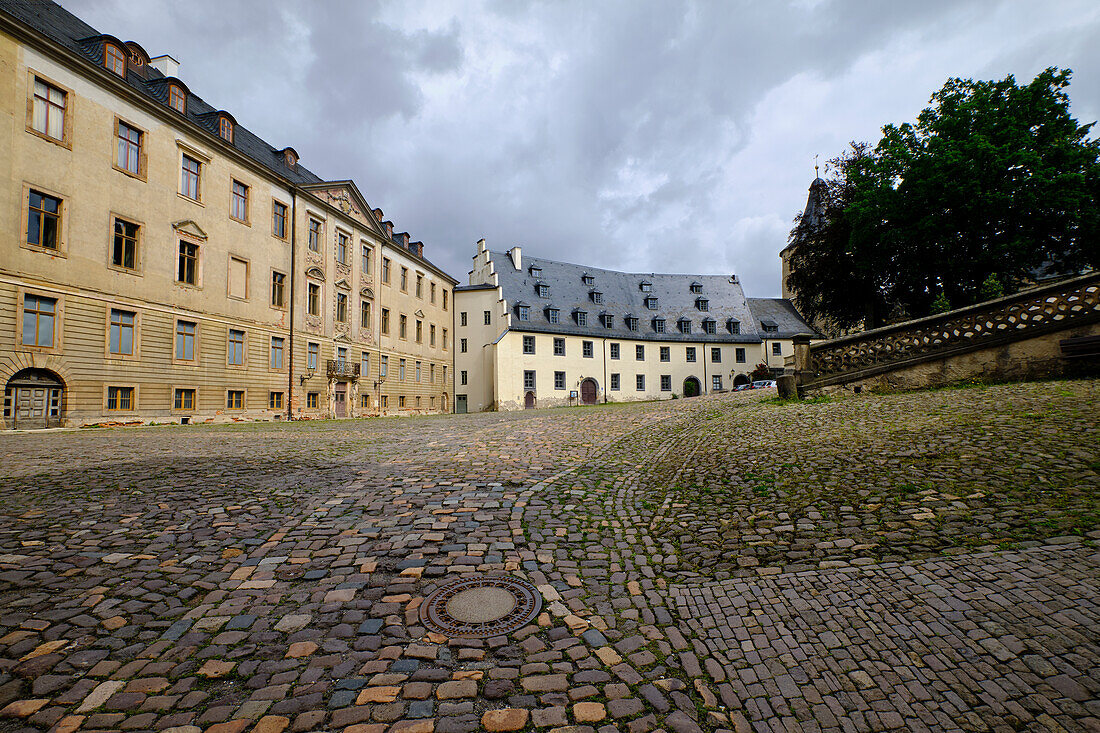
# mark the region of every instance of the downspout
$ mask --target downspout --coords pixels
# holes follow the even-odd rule
[[[703,360],[704,378],[700,394],[703,395],[709,394],[707,385],[708,385],[707,365],[709,356],[710,356],[709,351],[710,346],[704,340],[703,351],[704,349]]]
[[[604,404],[607,404],[608,400],[607,396],[608,394],[608,387],[607,358],[607,341],[606,337],[601,339],[603,343],[603,377],[602,388],[604,396]]]
[[[297,187],[292,185],[290,189],[292,202],[291,221],[291,265],[289,295],[290,300],[289,313],[288,379],[287,408],[287,421],[293,420],[292,406],[293,396],[294,362],[294,324],[295,304],[296,256],[296,231],[297,227],[296,210],[296,195]]]

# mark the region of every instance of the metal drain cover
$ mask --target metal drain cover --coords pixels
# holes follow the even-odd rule
[[[451,637],[484,638],[506,634],[519,629],[536,617],[542,606],[542,598],[537,589],[529,583],[512,577],[490,577],[457,580],[444,585],[429,595],[419,607],[420,620],[428,629]]]

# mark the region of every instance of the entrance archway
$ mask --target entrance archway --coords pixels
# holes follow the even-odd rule
[[[10,406],[10,427],[20,429],[38,429],[61,426],[65,385],[55,373],[40,369],[25,369],[15,374],[5,386],[5,404]]]
[[[699,380],[695,377],[689,377],[684,380],[683,387],[683,395],[685,398],[697,396],[701,393],[701,386]]]
[[[536,404],[536,399],[535,395],[533,391],[529,391],[525,393],[524,404],[524,409],[534,409]]]
[[[748,376],[744,374],[739,374],[734,378],[733,383],[734,387],[736,387],[747,384],[751,381]]]
[[[588,405],[596,403],[597,389],[597,385],[594,379],[590,378],[585,378],[580,385],[580,393],[581,403]]]

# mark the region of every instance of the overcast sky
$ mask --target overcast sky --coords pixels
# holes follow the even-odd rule
[[[477,238],[499,251],[517,245],[533,255],[622,270],[739,275],[749,296],[779,295],[779,254],[813,177],[813,156],[834,157],[850,139],[876,141],[882,124],[912,120],[948,77],[1031,79],[1046,66],[1071,67],[1073,113],[1082,122],[1100,118],[1100,3],[1095,0],[924,0],[906,3],[882,0],[643,2],[485,0],[481,2],[340,2],[64,0],[64,6],[101,31],[138,42],[153,56],[168,52],[181,62],[180,76],[192,90],[277,147],[294,146],[306,166],[325,179],[354,179],[369,203],[425,245],[425,254],[465,284]]]

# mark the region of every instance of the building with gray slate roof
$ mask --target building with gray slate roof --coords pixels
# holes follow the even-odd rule
[[[468,285],[455,288],[456,332],[456,407],[460,411],[500,410],[602,402],[660,399],[726,391],[749,381],[751,372],[762,362],[775,374],[783,373],[795,334],[816,332],[800,318],[789,299],[746,299],[737,275],[699,275],[621,272],[539,258],[524,257],[519,246],[504,252],[491,251],[480,241]]]

